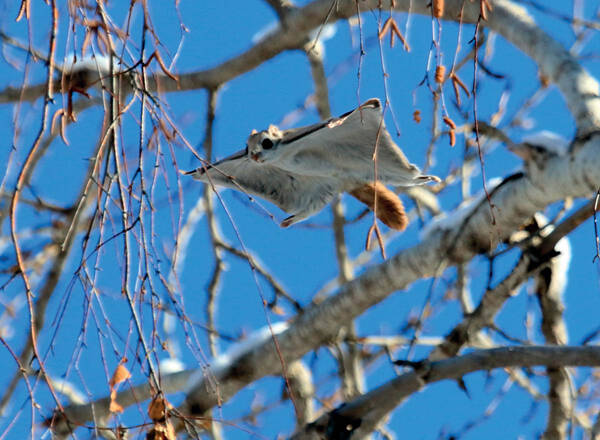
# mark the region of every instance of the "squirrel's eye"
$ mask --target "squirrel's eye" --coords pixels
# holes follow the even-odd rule
[[[262,140],[261,144],[263,148],[263,149],[267,150],[271,149],[274,145],[272,141],[270,139],[266,138]]]

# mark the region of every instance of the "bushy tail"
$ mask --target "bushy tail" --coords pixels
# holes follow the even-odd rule
[[[375,211],[375,197],[377,206],[376,215],[384,224],[393,229],[401,231],[405,229],[409,222],[402,202],[397,195],[382,184],[378,182],[374,184],[370,183],[355,189],[348,193],[366,205],[373,211]]]

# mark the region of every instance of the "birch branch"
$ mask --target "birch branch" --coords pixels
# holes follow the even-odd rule
[[[424,363],[413,371],[401,375],[396,378],[334,411],[327,413],[292,437],[296,440],[334,438],[362,438],[373,430],[380,418],[408,396],[432,383],[448,379],[458,379],[467,374],[477,371],[487,371],[498,368],[544,366],[548,368],[558,368],[572,366],[600,366],[600,347],[559,347],[533,346],[531,347],[510,347],[476,351],[463,356],[431,363]],[[335,437],[343,432],[345,437]]]

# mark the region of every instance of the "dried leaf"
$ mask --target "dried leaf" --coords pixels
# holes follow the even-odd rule
[[[152,400],[149,405],[148,410],[148,414],[151,420],[155,422],[165,420],[167,415],[167,409],[169,405],[162,393],[158,393]]]
[[[110,398],[109,411],[112,413],[121,413],[125,410],[124,409],[121,405],[117,403],[116,399],[117,395],[116,391],[112,388],[110,394]]]
[[[132,374],[128,370],[124,365],[122,361],[117,367],[114,372],[112,377],[109,382],[109,387],[112,389],[118,384],[130,378]]]
[[[450,130],[449,132],[450,144],[451,147],[454,147],[456,142],[456,135],[454,130]]]
[[[114,400],[111,400],[109,406],[109,411],[112,413],[123,413],[125,409]]]

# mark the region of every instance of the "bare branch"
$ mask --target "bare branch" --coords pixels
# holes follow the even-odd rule
[[[496,0],[483,25],[487,25],[534,59],[544,75],[559,86],[576,121],[579,136],[584,137],[597,130],[600,125],[600,111],[597,101],[599,90],[598,84],[567,50],[538,27],[525,8],[506,0]],[[165,76],[150,78],[148,84],[150,90],[157,90],[156,80],[161,82],[161,90],[165,92],[204,88],[214,89],[236,77],[255,68],[260,64],[286,50],[301,48],[310,31],[322,25],[326,20],[333,21],[350,18],[357,13],[355,0],[336,0],[335,8],[331,9],[331,0],[316,0],[304,7],[295,9],[286,15],[285,27],[277,29],[266,36],[254,46],[242,54],[208,70],[181,74],[176,82]],[[459,16],[463,23],[478,23],[480,14],[480,5],[476,2],[464,2],[460,0],[448,0],[445,5],[443,19],[457,20]],[[369,0],[360,5],[362,10],[382,8],[428,15],[432,14],[428,3],[405,0]],[[20,98],[15,90],[8,89],[0,94],[0,103],[13,101]]]
[[[551,368],[574,366],[600,366],[600,347],[561,347],[533,346],[531,347],[510,347],[476,351],[460,357],[435,362],[419,364],[414,371],[403,374],[387,383],[331,412],[326,414],[305,427],[304,431],[295,434],[292,438],[296,440],[303,439],[322,439],[325,432],[332,433],[340,432],[360,438],[373,430],[382,416],[386,414],[408,396],[435,382],[448,379],[458,379],[467,374],[477,371],[488,371],[495,368],[544,366]]]

